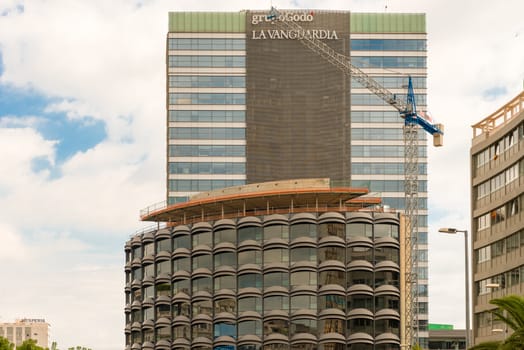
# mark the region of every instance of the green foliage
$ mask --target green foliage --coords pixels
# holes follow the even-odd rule
[[[423,350],[421,346],[419,344],[415,344],[412,348],[412,350]]]
[[[38,346],[36,341],[32,339],[27,339],[20,345],[16,347],[16,350],[46,350],[42,347]]]
[[[502,341],[494,341],[484,342],[470,348],[469,350],[524,350],[524,297],[515,295],[511,295],[491,300],[490,303],[499,307],[492,312],[495,316],[495,319],[503,322],[507,328],[514,330],[512,334]]]
[[[497,350],[501,344],[503,342],[499,341],[487,341],[489,342],[484,342],[469,348],[469,350]]]
[[[14,344],[10,343],[7,338],[1,337],[0,338],[0,350],[13,350],[14,348]]]

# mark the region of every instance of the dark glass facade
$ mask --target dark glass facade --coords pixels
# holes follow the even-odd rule
[[[269,39],[270,34],[280,29],[277,25],[264,21],[254,24],[250,21],[246,21],[247,38],[246,43],[247,56],[246,77],[246,139],[247,167],[246,171],[247,183],[255,183],[285,179],[326,177],[349,184],[351,171],[350,146],[350,78],[342,74],[338,68],[325,62],[321,56],[307,48],[298,40],[287,40]],[[317,11],[310,22],[303,21],[299,24],[306,30],[330,30],[336,32],[338,40],[324,40],[327,44],[338,52],[349,56],[349,14]],[[248,12],[247,19],[266,13]],[[267,33],[267,39],[261,39],[261,33]],[[301,14],[305,11],[296,11]]]

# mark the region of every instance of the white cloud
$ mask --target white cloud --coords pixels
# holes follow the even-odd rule
[[[4,116],[0,116],[0,128],[35,128],[41,124],[45,123],[45,120],[39,117],[33,116],[19,116],[8,115]]]
[[[29,255],[27,249],[22,241],[21,237],[17,233],[14,228],[7,224],[0,222],[0,235],[2,238],[2,244],[0,244],[0,263],[4,266],[9,263],[18,263],[26,259]]]
[[[44,110],[45,113],[65,113],[68,118],[74,120],[89,118],[100,119],[102,118],[96,110],[92,110],[92,106],[90,106],[87,102],[82,103],[78,101],[66,100],[62,100],[62,101],[49,104]]]

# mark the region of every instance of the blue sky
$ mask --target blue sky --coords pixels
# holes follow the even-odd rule
[[[168,11],[188,10],[237,11],[247,8],[244,0],[227,1],[151,0],[144,1],[112,0],[71,1],[67,0],[1,0],[0,5],[0,157],[2,164],[0,175],[0,266],[6,266],[0,286],[0,321],[11,321],[18,317],[45,318],[52,326],[51,340],[57,340],[60,348],[82,345],[98,350],[123,349],[124,307],[123,246],[131,234],[150,224],[138,221],[139,209],[165,199],[165,41]],[[428,36],[428,101],[433,118],[445,124],[445,147],[429,149],[430,322],[463,325],[463,253],[462,238],[436,234],[439,227],[469,228],[469,150],[472,132],[470,126],[493,112],[520,92],[524,75],[524,31],[521,18],[524,8],[522,0],[489,1],[415,0],[281,0],[265,1],[253,0],[248,4],[252,9],[281,8],[315,8],[361,11],[394,12],[426,12]],[[486,24],[501,18],[495,26]]]
[[[57,163],[59,164],[76,153],[88,150],[106,138],[104,121],[95,120],[88,114],[81,119],[75,120],[68,119],[66,113],[46,112],[45,109],[49,105],[57,100],[46,96],[31,88],[19,88],[0,83],[0,109],[4,116],[10,116],[16,118],[26,118],[29,116],[38,116],[39,121],[35,125],[36,128],[46,139],[59,141],[56,147],[56,151]]]

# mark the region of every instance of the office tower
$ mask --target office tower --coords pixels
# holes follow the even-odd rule
[[[300,43],[300,35],[315,35],[339,52],[351,57],[353,63],[397,95],[405,95],[408,75],[412,76],[419,109],[426,109],[426,45],[425,16],[421,14],[388,14],[293,10],[283,12],[286,20],[295,21],[308,31],[303,33],[285,32],[266,20],[266,12],[244,11],[236,13],[201,12],[174,12],[169,14],[169,31],[167,41],[168,148],[167,167],[167,204],[183,202],[192,194],[218,188],[256,182],[300,178],[328,177],[337,182],[355,187],[366,187],[382,196],[384,205],[404,210],[404,152],[402,130],[403,121],[395,110]],[[419,245],[418,266],[419,335],[423,346],[427,344],[428,282],[427,253],[427,168],[426,135],[421,131],[419,151]]]
[[[130,238],[126,245],[126,349],[166,349],[275,350],[294,349],[343,350],[347,349],[380,350],[399,349],[403,341],[403,321],[402,292],[405,288],[403,216],[395,212],[361,211],[365,207],[379,203],[379,199],[363,197],[369,190],[334,186],[329,179],[306,179],[259,183],[201,193],[192,197],[189,201],[144,214],[143,220],[172,223]]]
[[[522,210],[523,197],[524,141],[524,91],[494,113],[474,125],[471,152],[472,253],[473,293],[472,297],[473,311],[473,336],[475,344],[490,340],[502,340],[509,330],[502,324],[495,322],[491,312],[496,307],[488,303],[491,299],[512,294],[523,295],[524,257],[522,253],[524,242],[524,220]]]

